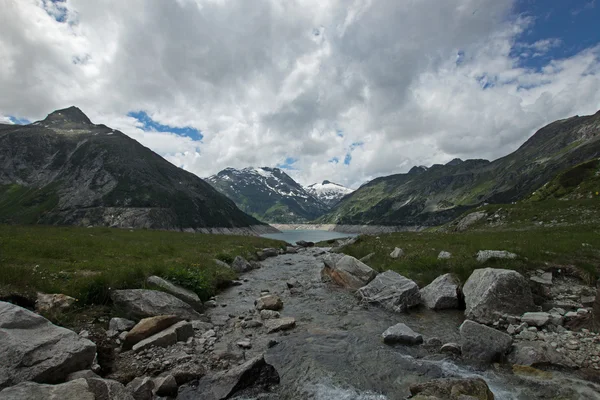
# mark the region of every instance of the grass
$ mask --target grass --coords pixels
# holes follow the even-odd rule
[[[342,249],[344,253],[360,259],[374,251],[375,255],[367,264],[378,271],[393,270],[416,281],[421,287],[429,283],[439,275],[449,272],[456,273],[464,282],[474,269],[488,267],[513,269],[521,272],[549,266],[572,265],[581,269],[592,283],[598,278],[600,265],[600,227],[594,223],[585,225],[562,227],[541,227],[525,230],[504,230],[470,231],[461,233],[427,232],[412,232],[385,234],[378,236],[360,236],[358,242]],[[491,260],[483,264],[476,261],[475,255],[480,250],[506,250],[520,255],[516,260]],[[404,249],[405,255],[395,260],[388,256],[396,246]],[[452,252],[452,259],[438,261],[437,256],[441,250]]]
[[[109,289],[145,288],[145,279],[151,275],[160,275],[194,291],[204,300],[213,295],[224,282],[235,278],[235,273],[214,263],[215,258],[231,261],[237,254],[252,260],[257,248],[272,247],[284,247],[283,242],[256,237],[194,234],[175,232],[144,230],[127,230],[107,228],[94,228],[0,225],[0,297],[15,294],[30,298],[38,291],[49,293],[62,293],[75,297],[84,305],[103,305],[109,303]]]

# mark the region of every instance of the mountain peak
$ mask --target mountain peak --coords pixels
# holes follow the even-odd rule
[[[64,122],[68,122],[88,124],[92,124],[91,120],[78,108],[74,106],[63,109],[57,110],[49,114],[43,121],[49,123]]]
[[[322,185],[332,184],[330,183],[333,183],[327,180],[325,180],[322,182]]]
[[[462,164],[464,161],[462,159],[458,158],[455,158],[444,165],[449,166],[454,166]]]

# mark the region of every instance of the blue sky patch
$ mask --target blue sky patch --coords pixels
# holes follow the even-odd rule
[[[161,124],[155,121],[147,115],[147,113],[143,111],[136,111],[134,112],[129,112],[127,115],[136,119],[142,123],[142,128],[144,131],[167,132],[176,134],[180,136],[190,137],[192,139],[197,141],[201,141],[203,137],[202,133],[198,130],[189,126],[185,127],[175,127]]]
[[[17,118],[13,116],[8,116],[8,118],[13,124],[24,125],[30,124],[31,122],[30,120],[23,118]]]
[[[352,158],[352,156],[350,152],[348,152],[345,157],[344,160],[344,164],[346,165],[350,165]]]
[[[66,0],[43,0],[43,3],[45,11],[58,22],[66,22],[67,18],[67,13]]]
[[[328,161],[328,162],[333,164],[337,164],[339,163],[339,159],[338,157],[334,157],[329,160]]]
[[[292,170],[296,170],[296,168],[292,165],[295,164],[298,160],[295,158],[289,157],[285,159],[285,160],[283,163],[277,164],[277,167],[281,169]]]

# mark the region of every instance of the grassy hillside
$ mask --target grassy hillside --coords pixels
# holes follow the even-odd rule
[[[15,293],[30,297],[37,291],[49,293],[64,293],[75,297],[83,304],[105,304],[108,300],[109,288],[144,288],[145,277],[155,274],[170,279],[196,292],[204,300],[215,294],[218,286],[236,277],[230,270],[218,267],[212,259],[218,258],[230,262],[237,254],[251,259],[257,248],[283,246],[282,242],[255,237],[191,234],[175,232],[144,230],[126,230],[106,228],[52,227],[44,226],[0,226],[0,297]]]

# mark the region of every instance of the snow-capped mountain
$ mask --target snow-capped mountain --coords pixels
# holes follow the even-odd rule
[[[249,167],[240,170],[232,168],[227,168],[206,179],[212,186],[235,202],[239,208],[265,222],[280,223],[300,223],[310,221],[324,214],[330,208],[280,169],[264,167],[260,168]]]
[[[345,196],[353,192],[354,190],[332,182],[326,180],[321,183],[317,183],[310,185],[305,188],[307,192],[311,194],[322,201],[322,202],[330,207],[332,207],[336,204]]]

